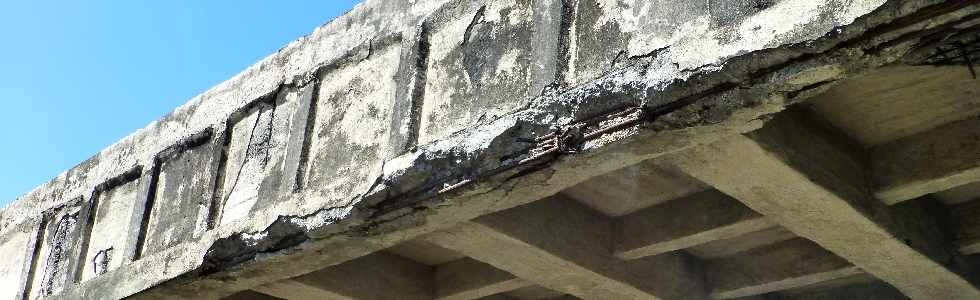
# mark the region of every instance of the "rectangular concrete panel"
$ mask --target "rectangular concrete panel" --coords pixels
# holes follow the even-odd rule
[[[37,256],[34,261],[34,272],[31,285],[29,299],[38,299],[59,293],[71,283],[72,266],[78,258],[72,257],[80,240],[80,232],[79,215],[81,211],[80,201],[74,201],[70,205],[56,210],[47,217],[42,234],[40,248]]]
[[[0,299],[19,299],[22,295],[30,268],[30,264],[33,258],[37,232],[37,222],[25,222],[0,237],[0,253],[5,253],[4,257],[0,262]]]
[[[928,0],[883,0],[825,1],[647,0],[368,0],[354,10],[288,46],[4,208],[0,210],[0,237],[12,231],[10,225],[44,217],[34,236],[38,251],[30,250],[33,297],[64,299],[220,299],[231,294],[240,299],[290,296],[284,298],[433,299],[440,288],[461,299],[533,284],[585,299],[704,299],[710,291],[771,291],[831,279],[839,269],[809,273],[752,273],[728,286],[705,284],[707,265],[686,252],[721,260],[758,258],[755,262],[727,264],[762,269],[779,260],[754,255],[783,235],[714,230],[742,221],[707,218],[673,225],[697,225],[679,238],[698,237],[670,251],[699,243],[716,251],[671,251],[626,262],[614,255],[615,220],[697,190],[651,189],[638,180],[594,189],[634,188],[614,199],[597,192],[581,202],[541,200],[603,173],[705,145],[757,129],[786,107],[824,90],[835,81],[894,62],[963,26],[974,26],[980,2]],[[708,169],[693,174],[747,206],[920,299],[980,298],[969,274],[945,264],[958,258],[932,254],[944,248],[938,214],[895,213],[918,201],[887,208],[867,195],[874,190],[849,186],[867,181],[864,165],[853,166],[821,151],[821,142],[803,135],[788,147],[757,141],[754,136],[696,155]],[[96,223],[98,202],[125,195],[99,197],[107,180],[131,168],[143,170],[130,222],[133,259],[116,269],[74,284],[92,261],[112,263],[119,254],[106,255],[108,245],[89,236],[112,225]],[[435,232],[436,242],[525,281],[505,277],[467,278],[475,267],[435,264],[454,253],[412,263],[416,255],[387,255],[384,249]],[[311,92],[296,105],[297,118],[280,119],[282,95],[304,87]],[[457,277],[460,288],[437,284],[433,272]],[[81,197],[94,205],[64,210],[67,201]],[[521,290],[494,299],[521,298]],[[278,285],[280,290],[240,293]],[[658,226],[640,218],[636,224]],[[291,136],[279,139],[286,126]]]
[[[156,252],[199,236],[207,227],[209,211],[213,189],[215,152],[210,141],[211,133],[198,138],[186,147],[180,147],[160,162],[155,190],[151,192],[154,200],[148,218],[143,249],[144,254]]]
[[[460,1],[450,4],[442,11],[436,13],[430,20],[431,32],[428,37],[431,51],[427,65],[427,80],[421,118],[419,144],[425,144],[476,124],[489,121],[525,106],[531,98],[539,94],[545,86],[553,81],[558,10],[557,0],[534,1],[524,0],[504,1]]]
[[[637,58],[650,58],[657,71],[641,75],[650,79],[667,80],[687,77],[694,71],[704,68],[710,69],[719,68],[716,63],[745,53],[772,48],[789,40],[809,38],[826,34],[836,26],[850,23],[857,17],[883,4],[885,0],[834,2],[806,0],[753,1],[707,0],[675,1],[671,0],[575,0],[574,20],[567,31],[570,36],[567,47],[567,59],[571,64],[562,75],[566,84],[576,85],[605,76],[628,65]]]
[[[290,173],[287,163],[288,151],[299,152],[302,147],[290,147],[296,135],[304,135],[305,123],[294,126],[298,114],[308,113],[308,107],[297,107],[301,101],[308,105],[313,85],[302,89],[286,90],[271,101],[258,101],[239,116],[233,116],[228,125],[225,159],[221,174],[219,198],[220,212],[220,225],[228,224],[248,217],[252,211],[266,207],[277,202],[283,192],[290,193],[296,176]]]
[[[575,22],[570,43],[571,66],[569,67],[568,84],[577,84],[598,78],[617,67],[617,63],[624,64],[629,57],[644,55],[668,46],[673,42],[672,35],[679,35],[708,26],[709,18],[708,14],[709,0],[676,1],[668,0],[599,0],[577,0]]]
[[[309,151],[304,186],[322,205],[324,201],[346,201],[366,191],[380,174],[383,161],[394,155],[395,150],[388,143],[392,131],[391,113],[396,104],[396,77],[401,61],[400,43],[393,43],[388,45],[372,45],[371,53],[362,61],[353,65],[343,65],[327,72],[322,81],[315,106],[313,126],[309,138]],[[330,203],[334,205],[341,205],[345,202]]]
[[[91,231],[84,260],[80,262],[82,266],[81,280],[84,281],[115,269],[128,262],[127,258],[135,246],[135,241],[129,239],[131,232],[138,230],[131,221],[133,213],[141,197],[140,188],[141,181],[137,179],[126,182],[102,192],[97,193],[97,205],[94,209],[94,222],[91,226]]]

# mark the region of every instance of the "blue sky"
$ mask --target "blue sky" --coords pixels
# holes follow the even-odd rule
[[[87,1],[67,0],[29,0],[25,1],[3,1],[0,5],[0,93],[3,116],[0,121],[0,205],[4,205],[86,159],[130,133],[161,117],[196,95],[234,75],[292,41],[311,32],[318,26],[348,11],[361,1],[348,0],[270,1],[248,0]]]

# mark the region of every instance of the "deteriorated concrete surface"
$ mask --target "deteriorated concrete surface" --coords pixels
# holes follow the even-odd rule
[[[980,1],[970,0],[420,0],[398,1],[370,0],[22,197],[0,211],[0,299],[922,299],[980,299],[980,86],[973,63],[980,61]]]

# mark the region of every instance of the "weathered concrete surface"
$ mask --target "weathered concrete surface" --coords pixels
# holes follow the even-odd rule
[[[426,236],[426,240],[457,251],[523,278],[528,278],[537,284],[585,299],[705,299],[701,281],[692,270],[697,267],[683,256],[669,254],[640,260],[624,261],[615,259],[607,248],[612,242],[612,224],[611,220],[567,198],[558,197],[540,201],[510,210],[484,216],[456,228]]]
[[[400,61],[399,39],[382,44],[372,42],[369,50],[360,62],[324,71],[319,88],[316,107],[311,113],[311,126],[308,157],[304,163],[303,169],[307,172],[302,184],[306,187],[308,201],[322,205],[341,207],[350,205],[352,201],[369,190],[381,173],[384,162],[403,150],[388,144],[391,133],[391,115],[395,105],[402,105],[406,102],[395,102],[396,83],[395,78]]]
[[[7,258],[0,262],[0,298],[7,299],[18,299],[23,297],[27,291],[26,289],[31,278],[30,274],[33,263],[32,258],[35,252],[35,248],[37,235],[40,224],[31,221],[16,225],[6,234],[0,238],[0,253],[4,253]]]
[[[658,164],[654,161],[649,161],[621,169],[611,173],[601,175],[567,189],[563,193],[611,217],[623,216],[644,208],[693,194],[708,189],[706,185],[677,170]],[[639,198],[635,195],[644,195]]]
[[[714,286],[711,296],[715,299],[728,299],[759,295],[795,288],[847,277],[863,273],[858,267],[811,242],[803,239],[795,239],[752,250],[730,257],[709,261],[707,273]]]
[[[298,183],[294,174],[303,148],[305,131],[309,109],[314,90],[312,86],[301,88],[283,89],[276,97],[247,106],[244,111],[232,116],[225,135],[224,163],[221,167],[215,203],[221,207],[212,209],[212,218],[218,220],[219,225],[226,225],[248,217],[252,211],[258,210],[274,205],[280,199],[280,195],[293,192]]]
[[[484,124],[524,107],[548,85],[554,82],[561,0],[541,0],[473,1],[453,2],[433,13],[425,25],[429,39],[429,48],[424,103],[421,111],[419,143],[432,142],[458,131],[480,124]]]
[[[789,240],[797,237],[796,235],[782,227],[775,227],[760,231],[749,233],[734,237],[713,241],[686,249],[686,251],[702,259],[710,259],[728,257],[748,250]]]
[[[385,250],[389,252],[431,266],[436,266],[466,258],[466,256],[454,251],[440,247],[436,245],[419,240],[411,240]]]
[[[976,116],[939,127],[932,130],[893,141],[873,148],[871,155],[871,165],[878,190],[875,195],[886,203],[891,204],[913,199],[929,194],[980,181],[980,118]]]
[[[351,299],[391,299],[424,300],[433,299],[432,268],[394,255],[383,253],[374,253],[352,261],[315,272],[283,282],[275,283],[258,288],[262,293],[287,299]]]
[[[931,130],[939,126],[975,116],[980,113],[980,89],[965,66],[916,66],[896,65],[882,68],[853,79],[834,87],[810,101],[814,109],[827,119],[843,129],[847,134],[866,146],[876,146],[901,138]]]
[[[533,284],[511,274],[470,258],[463,258],[439,267],[435,272],[434,283],[436,287],[435,299],[442,300],[457,300],[478,299],[489,296],[532,286]]]
[[[97,195],[92,205],[92,220],[88,234],[91,236],[87,243],[83,259],[79,262],[82,266],[80,277],[81,282],[118,268],[126,263],[135,254],[137,242],[133,239],[139,236],[131,233],[140,231],[139,224],[133,221],[138,210],[141,180],[138,172],[134,172],[129,175],[122,177],[112,185],[106,186],[104,191],[97,191]]]
[[[32,298],[62,290],[56,297],[69,299],[205,297],[215,298],[341,264],[416,237],[491,213],[544,198],[597,175],[756,129],[771,115],[824,89],[824,84],[895,61],[915,48],[916,33],[959,20],[979,9],[974,2],[910,1],[818,1],[786,0],[758,8],[693,10],[699,17],[674,17],[687,8],[667,4],[664,11],[640,2],[597,6],[588,1],[417,1],[370,1],[201,96],[15,202],[0,213],[0,237],[15,234],[14,225],[33,220],[48,220],[40,250],[33,258]],[[76,245],[103,245],[75,232],[99,228],[74,215],[85,211],[66,202],[90,203],[95,188],[134,169],[142,169],[139,203],[135,204],[141,234],[136,236],[134,260],[79,283],[71,283],[82,253],[100,253],[102,249],[79,249]],[[438,78],[458,78],[463,75],[480,78],[479,85],[454,87],[456,98],[439,96]],[[510,39],[503,31],[525,36],[531,27],[538,45],[497,43]],[[476,62],[496,62],[499,68],[466,68],[466,50],[477,50]],[[589,32],[599,21],[621,27],[607,36]],[[284,98],[296,108],[256,108],[257,102],[281,103]],[[585,59],[580,53],[610,53],[597,59]],[[618,42],[589,42],[594,37],[610,38]],[[474,46],[491,41],[502,48]],[[535,140],[557,131],[555,139]],[[498,92],[511,98],[486,96]]]
[[[851,23],[856,18],[883,4],[886,1],[733,1],[699,0],[678,2],[661,0],[651,1],[578,0],[570,48],[571,62],[567,77],[570,83],[579,84],[599,77],[611,71],[632,57],[655,56],[673,65],[663,65],[658,72],[660,76],[677,76],[699,68],[720,67],[712,64],[741,54],[774,47],[773,41],[815,39],[827,33],[826,29]]]
[[[652,256],[696,246],[716,240],[731,238],[767,229],[776,226],[759,214],[732,198],[716,190],[710,190],[649,208],[623,217],[616,220],[616,237],[614,248],[618,257],[629,259]]]
[[[165,150],[160,157],[155,170],[156,181],[149,184],[154,186],[150,196],[148,216],[144,227],[145,239],[138,244],[139,256],[164,250],[178,244],[201,236],[208,227],[209,218],[219,157],[217,151],[219,146],[213,140],[214,134],[209,131],[204,134],[194,137],[185,144]]]
[[[959,273],[962,267],[952,260],[939,219],[929,215],[932,211],[920,206],[890,208],[871,198],[867,187],[863,187],[862,156],[854,152],[857,147],[841,142],[837,136],[799,114],[778,116],[763,129],[745,136],[737,136],[672,157],[671,161],[682,169],[743,202],[748,206],[803,237],[808,238],[894,286],[910,297],[918,299],[970,299],[980,297],[980,290],[970,283],[970,278]],[[726,157],[741,157],[734,160]]]

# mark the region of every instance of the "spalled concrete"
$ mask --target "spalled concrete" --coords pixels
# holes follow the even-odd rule
[[[578,297],[697,298],[708,294],[696,257],[677,251],[625,262],[612,254],[613,218],[643,210],[651,198],[622,205],[576,205],[575,209],[539,209],[555,203],[544,199],[606,173],[760,129],[772,115],[822,92],[840,80],[895,62],[917,49],[919,40],[953,23],[962,24],[980,9],[974,1],[762,1],[753,4],[736,1],[653,2],[639,1],[371,0],[199,97],[22,198],[0,212],[0,240],[35,245],[20,258],[29,268],[4,265],[1,278],[28,278],[12,284],[34,299],[44,296],[70,299],[266,297],[241,291],[276,287],[356,297],[349,283],[291,285],[308,274],[354,266],[381,255],[426,273],[436,267],[381,250],[439,231],[439,243],[524,280]],[[770,209],[752,204],[723,179],[684,169],[792,231],[810,239],[915,297],[968,295],[976,288],[919,252],[926,240],[912,234],[913,248],[884,232],[886,247],[902,255],[898,271],[883,270],[892,263],[872,260],[871,251],[847,253],[837,241],[820,239],[819,222],[802,217],[794,223]],[[847,210],[851,197],[831,198],[846,218],[857,216],[857,228],[875,231],[880,220],[862,221],[860,211]],[[431,279],[402,284],[427,298],[437,289]],[[899,272],[930,271],[925,289]],[[804,181],[791,169],[785,173],[754,174],[769,179]],[[715,237],[736,244],[753,230],[746,230]],[[681,180],[692,184],[673,198],[710,188],[697,181]],[[486,248],[518,249],[523,255],[488,254]],[[724,151],[758,150],[749,141]],[[777,171],[787,170],[783,161],[769,161]],[[778,237],[743,244],[759,245],[779,241]],[[359,272],[379,265],[372,262],[350,270]],[[579,201],[598,204],[595,193]],[[678,248],[718,242],[707,239]],[[504,290],[522,286],[507,279]],[[583,240],[559,238],[582,234]]]

